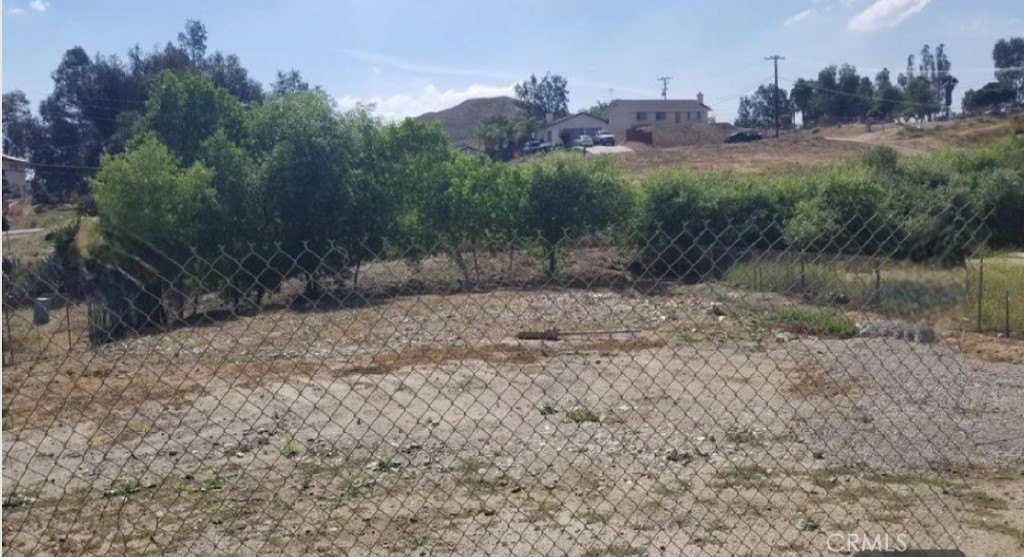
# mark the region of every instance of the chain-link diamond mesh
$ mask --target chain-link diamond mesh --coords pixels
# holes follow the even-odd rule
[[[970,378],[986,364],[964,344],[972,333],[971,253],[909,245],[898,232],[866,220],[854,235],[783,245],[774,225],[704,223],[615,238],[600,234],[560,243],[552,253],[531,239],[489,245],[390,247],[356,261],[347,251],[222,253],[174,261],[120,253],[119,264],[79,264],[83,280],[71,282],[54,269],[4,270],[3,549],[11,555],[822,555],[837,534],[884,535],[911,548],[961,548],[968,519],[981,504],[963,482],[972,465],[1012,465],[1022,445],[996,443],[1000,432],[982,417],[999,388]],[[943,220],[962,245],[981,245],[981,222],[956,218]]]

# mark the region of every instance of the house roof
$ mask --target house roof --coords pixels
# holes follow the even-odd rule
[[[6,154],[2,154],[2,158],[5,160],[8,160],[16,162],[28,164],[30,162],[26,159],[12,156]]]
[[[637,99],[633,100],[625,99],[615,99],[609,105],[609,107],[620,106],[627,109],[660,110],[668,111],[683,110],[699,110],[701,109],[712,110],[710,107],[694,99]]]
[[[552,122],[541,125],[539,129],[544,129],[564,122],[576,118],[582,117],[589,118],[607,125],[608,121],[604,119],[588,113],[577,113],[577,114],[566,116],[552,121]]]

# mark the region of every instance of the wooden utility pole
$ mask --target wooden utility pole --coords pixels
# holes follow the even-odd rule
[[[773,102],[775,137],[779,138],[779,129],[780,127],[778,94],[779,90],[778,85],[778,61],[786,59],[782,56],[778,55],[771,55],[764,59],[773,61],[774,65],[774,79]]]
[[[668,82],[674,78],[668,76],[658,77],[657,79],[662,82],[663,86],[662,87],[662,95],[663,99],[667,100]]]

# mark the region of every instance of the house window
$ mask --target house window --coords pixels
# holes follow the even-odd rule
[[[681,112],[678,112],[678,111],[674,113],[675,123],[677,124],[681,123]]]
[[[655,119],[658,121],[663,121],[667,119],[667,113],[665,112],[656,112],[655,115]]]
[[[646,121],[647,119],[647,113],[645,112],[637,112],[636,115],[636,120],[639,121]]]

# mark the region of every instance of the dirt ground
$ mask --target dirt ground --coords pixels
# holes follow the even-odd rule
[[[856,156],[871,147],[849,142],[833,141],[813,135],[800,133],[787,135],[778,139],[770,138],[751,143],[702,145],[664,148],[654,148],[641,144],[628,143],[634,150],[634,154],[616,155],[616,160],[627,175],[640,175],[664,168],[684,167],[692,169],[767,174],[828,166],[838,161]]]
[[[734,144],[718,143],[681,147],[653,148],[644,144],[628,143],[635,153],[618,155],[616,160],[627,175],[642,175],[658,169],[682,167],[705,170],[768,174],[829,166],[845,159],[855,157],[874,146],[889,145],[905,156],[918,156],[940,149],[959,149],[988,144],[1004,137],[1023,124],[1010,119],[987,117],[907,125],[891,124],[867,126],[860,124],[821,127],[785,133],[777,140],[767,133],[764,140],[750,143]]]
[[[911,548],[962,547],[971,556],[1013,555],[1024,551],[1024,403],[1024,362],[1013,355],[997,363],[972,355],[972,336],[945,331],[937,345],[890,339],[836,339],[796,334],[754,318],[749,304],[789,304],[789,300],[712,285],[674,286],[653,291],[631,288],[541,288],[351,300],[342,307],[283,308],[206,325],[137,337],[102,346],[40,351],[44,357],[4,365],[4,550],[11,555],[686,555],[822,555],[835,535],[905,536]],[[560,341],[519,340],[518,332],[560,330]]]

